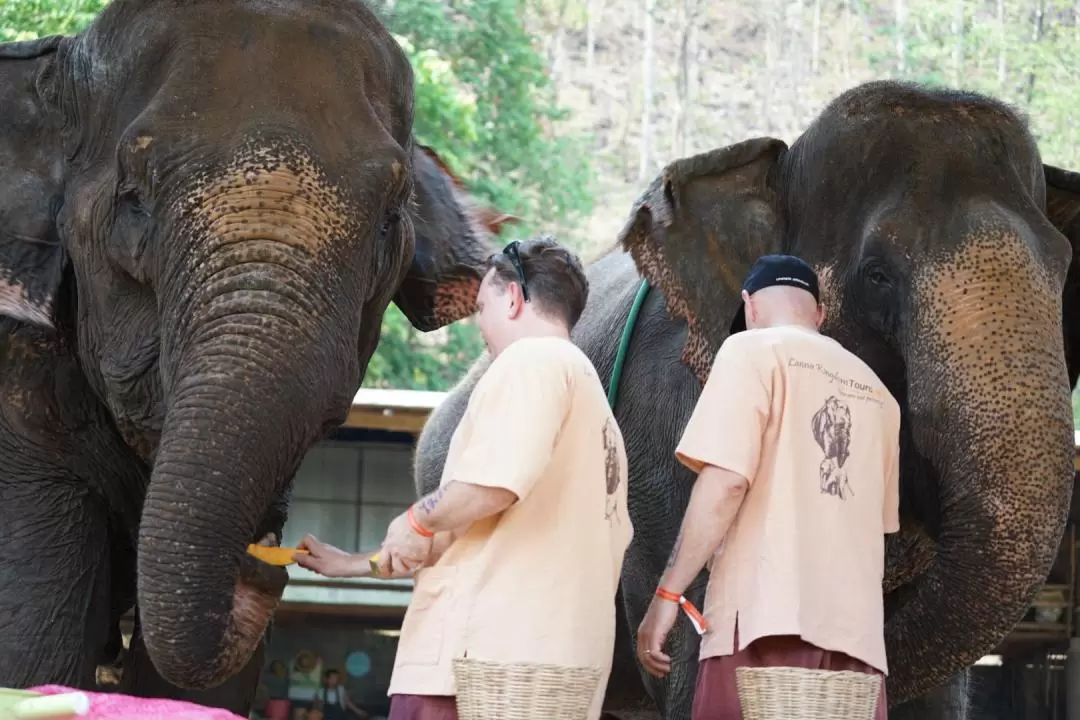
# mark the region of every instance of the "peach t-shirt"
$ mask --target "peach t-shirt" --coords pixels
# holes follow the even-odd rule
[[[633,533],[627,510],[627,460],[622,436],[609,407],[603,387],[589,359],[571,342],[556,338],[527,338],[516,341],[497,356],[475,388],[450,445],[441,485],[454,481],[511,489],[520,499],[503,513],[477,522],[458,538],[432,567],[417,571],[412,599],[402,627],[389,694],[455,695],[451,659],[460,655],[501,662],[537,662],[596,667],[602,671],[589,718],[598,718],[613,655],[616,617],[615,599],[624,553]]]
[[[842,652],[886,673],[883,606],[884,534],[898,531],[900,406],[866,363],[830,338],[794,325],[734,333],[721,347],[676,452],[677,459],[697,473],[707,464],[739,473],[750,482],[742,507],[712,561],[703,612],[711,628],[702,638],[700,658],[734,654],[733,637],[737,622],[740,650],[759,637],[792,634],[822,649]]]

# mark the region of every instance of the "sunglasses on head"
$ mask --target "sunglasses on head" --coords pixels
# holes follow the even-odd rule
[[[511,242],[503,249],[502,254],[506,255],[515,269],[519,277],[523,298],[525,302],[529,302],[529,293],[525,274],[519,253],[519,248],[520,242],[515,240]]]

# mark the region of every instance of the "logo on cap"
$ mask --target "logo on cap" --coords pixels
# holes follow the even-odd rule
[[[820,301],[817,275],[807,263],[797,256],[776,254],[763,256],[756,261],[741,288],[751,295],[758,291],[771,286],[791,286],[811,292],[816,301]]]

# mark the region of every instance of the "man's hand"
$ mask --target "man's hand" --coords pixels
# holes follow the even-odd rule
[[[644,668],[651,674],[661,679],[670,672],[671,666],[670,657],[663,652],[663,645],[678,616],[680,609],[678,604],[658,597],[654,597],[637,631],[637,656]]]
[[[298,565],[327,577],[352,577],[370,574],[370,570],[367,566],[367,556],[348,553],[331,545],[320,542],[313,536],[309,534],[303,538],[297,549],[306,549],[309,553],[296,553],[294,557]]]
[[[409,573],[429,560],[432,549],[432,538],[423,537],[412,528],[406,513],[402,513],[393,520],[388,527],[379,558],[380,574],[401,573]]]

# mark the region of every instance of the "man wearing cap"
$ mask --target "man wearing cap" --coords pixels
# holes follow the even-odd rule
[[[787,254],[759,258],[742,286],[742,304],[733,326],[746,325],[723,343],[676,451],[677,460],[698,474],[675,547],[637,636],[637,657],[651,674],[663,678],[671,669],[663,644],[681,609],[703,630],[692,720],[740,720],[741,714],[736,683],[736,667],[791,666],[886,675],[883,610],[884,534],[898,531],[899,405],[865,362],[818,331],[824,317],[816,274],[803,260]],[[702,614],[681,596],[707,562],[710,575]],[[886,719],[884,677],[875,717]]]

